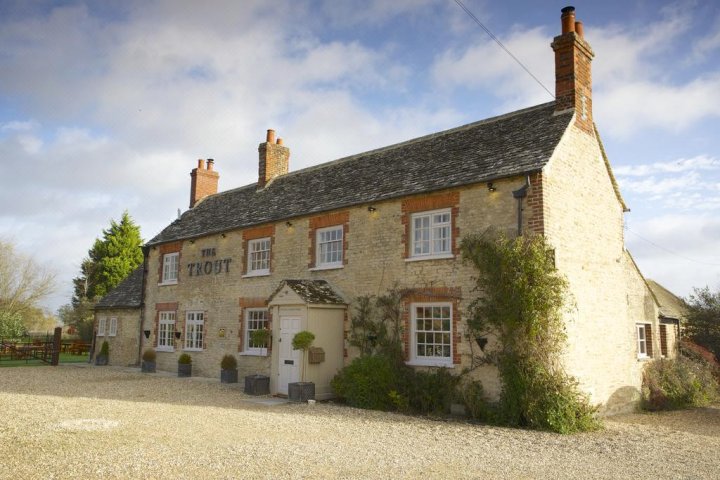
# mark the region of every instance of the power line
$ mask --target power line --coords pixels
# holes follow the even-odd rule
[[[640,239],[654,246],[659,249],[671,254],[679,258],[695,263],[708,266],[720,266],[720,263],[713,263],[690,258],[669,249],[657,244],[649,239],[643,237],[630,229],[626,225],[625,229]]]
[[[553,98],[555,98],[554,94],[531,72],[525,65],[506,48],[503,44],[481,21],[459,0],[454,0],[457,5],[464,10],[466,14],[476,22],[490,37],[494,41],[512,58]]]

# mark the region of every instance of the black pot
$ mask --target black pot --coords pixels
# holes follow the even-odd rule
[[[156,371],[156,362],[146,361],[143,360],[141,364],[141,372],[146,373],[155,373]]]
[[[237,369],[221,369],[221,375],[220,377],[221,383],[238,383],[238,373]]]
[[[314,382],[295,382],[288,384],[288,399],[293,402],[306,402],[315,398],[315,386]]]
[[[100,354],[96,356],[95,363],[96,366],[104,366],[108,365],[109,359],[107,355],[102,355]]]
[[[178,377],[191,377],[192,365],[193,364],[178,364]]]
[[[250,395],[266,395],[270,393],[269,389],[269,385],[270,377],[263,375],[250,375],[245,377],[245,382],[244,393]]]

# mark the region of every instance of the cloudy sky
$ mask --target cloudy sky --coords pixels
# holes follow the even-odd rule
[[[45,303],[51,311],[70,300],[71,280],[96,236],[127,209],[141,227],[147,241],[189,206],[189,173],[198,158],[215,158],[222,191],[256,181],[258,147],[268,128],[274,128],[291,149],[292,170],[552,100],[549,94],[517,65],[453,0],[201,1],[64,1],[0,0],[0,235],[58,274],[58,292]],[[594,116],[630,211],[626,216],[626,242],[643,272],[684,297],[696,286],[720,286],[720,1],[606,0],[602,2],[581,0],[573,3],[596,55],[593,65]],[[560,10],[567,1],[464,0],[465,4],[548,89],[554,92],[553,53],[549,44],[560,28]]]

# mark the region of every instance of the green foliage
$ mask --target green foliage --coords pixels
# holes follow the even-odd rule
[[[720,359],[720,290],[714,293],[707,287],[700,289],[694,289],[694,294],[690,295],[687,301],[688,309],[686,321],[684,324],[685,330],[685,334],[695,342],[711,351],[717,359]]]
[[[226,370],[236,370],[237,368],[237,360],[234,355],[227,354],[226,353],[221,360],[221,369]]]
[[[81,263],[81,274],[73,280],[74,288],[73,305],[75,306],[83,299],[94,300],[105,295],[125,278],[142,263],[143,259],[140,229],[125,210],[119,223],[112,219],[110,227],[102,231],[102,239],[96,239],[92,247],[88,252],[88,257]]]
[[[655,411],[707,406],[720,398],[720,391],[710,366],[705,362],[681,356],[675,359],[660,359],[652,361],[647,365],[643,375],[642,402],[642,407],[647,410]]]
[[[154,349],[150,348],[144,351],[142,356],[142,360],[146,362],[155,362],[156,360],[156,352]]]
[[[251,331],[250,336],[250,340],[253,345],[261,345],[265,348],[267,348],[271,337],[271,333],[269,329],[263,328],[264,329],[259,329]]]
[[[361,355],[381,354],[396,359],[402,359],[403,354],[401,341],[402,333],[402,315],[401,306],[402,292],[397,288],[393,288],[386,295],[378,296],[361,296],[356,299],[354,316],[352,316],[349,340],[350,345],[358,347]]]
[[[487,423],[497,423],[497,409],[495,405],[487,399],[484,390],[482,383],[478,381],[471,381],[460,387],[458,393],[465,407],[466,413],[470,418]]]
[[[87,299],[82,299],[76,305],[68,304],[61,306],[58,311],[58,316],[64,325],[74,326],[78,334],[83,341],[88,342],[92,341],[94,334],[94,320],[93,303]]]
[[[410,411],[425,414],[433,414],[437,415],[448,413],[461,377],[450,374],[447,368],[440,368],[431,372],[425,371],[417,371],[407,368],[403,370],[406,374],[403,378],[405,384],[399,393],[404,393]]]
[[[301,331],[294,336],[292,340],[292,345],[293,349],[305,351],[311,347],[313,342],[315,339],[315,335],[308,331]]]
[[[370,355],[357,358],[339,372],[330,383],[334,392],[350,406],[367,409],[382,410],[393,410],[397,409],[390,392],[397,394],[397,389],[400,382],[397,370],[393,365],[393,361],[387,357],[380,355]]]
[[[100,351],[100,355],[106,356],[106,358],[109,354],[109,345],[107,341],[103,341]]]
[[[178,358],[178,364],[192,364],[192,359],[190,355],[186,353],[182,353]]]
[[[0,310],[0,338],[4,338],[6,339],[11,338],[16,339],[25,336],[27,333],[21,314],[18,312],[12,312]]]
[[[595,429],[600,426],[595,417],[596,410],[580,392],[574,379],[562,370],[560,362],[566,339],[561,313],[568,283],[554,268],[554,252],[542,236],[520,237],[513,240],[490,231],[482,235],[465,237],[461,246],[464,258],[475,266],[478,274],[476,288],[483,294],[471,303],[468,324],[474,336],[495,335],[498,339],[498,350],[488,353],[487,358],[497,365],[503,386],[498,409],[498,421],[510,425],[568,433]]]

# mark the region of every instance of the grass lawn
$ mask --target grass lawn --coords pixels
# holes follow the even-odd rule
[[[3,355],[0,359],[0,368],[5,367],[41,366],[48,364],[34,358],[18,360],[9,360],[9,358]],[[66,363],[82,363],[88,361],[89,354],[77,355],[66,353],[61,353],[59,360],[61,364]]]

